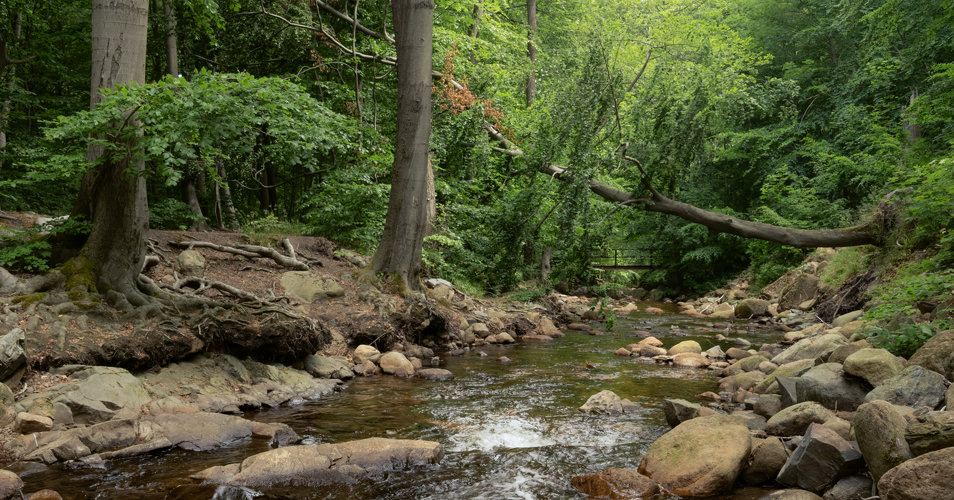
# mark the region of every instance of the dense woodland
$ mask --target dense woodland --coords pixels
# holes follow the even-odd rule
[[[433,13],[433,101],[429,152],[435,197],[433,220],[423,248],[423,274],[447,278],[471,293],[500,293],[523,287],[525,295],[548,290],[637,285],[677,293],[704,291],[747,269],[756,287],[766,285],[804,257],[812,243],[787,245],[697,221],[684,207],[703,209],[704,214],[797,229],[855,228],[865,237],[850,241],[846,269],[858,271],[875,260],[896,269],[896,280],[876,292],[885,304],[907,304],[951,292],[954,287],[954,8],[953,0],[692,0],[511,2],[507,0],[439,1]],[[387,217],[398,115],[398,75],[391,4],[378,0],[149,0],[145,82],[107,91],[90,112],[91,10],[90,0],[7,0],[0,5],[0,210],[73,214],[90,147],[121,148],[132,136],[144,164],[150,228],[293,232],[323,236],[369,254],[378,247]],[[58,264],[56,243],[17,231],[0,251],[0,267],[39,272]],[[643,272],[599,272],[590,263],[612,249],[651,255],[655,269]],[[90,231],[96,222],[75,216],[52,232],[65,237]],[[917,311],[900,305],[873,312],[886,320]],[[134,110],[140,127],[129,126],[127,110]]]

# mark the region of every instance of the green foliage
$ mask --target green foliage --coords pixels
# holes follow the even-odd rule
[[[937,268],[934,259],[912,263],[901,267],[896,278],[880,285],[872,293],[873,307],[866,312],[865,318],[873,322],[872,339],[875,344],[890,350],[896,354],[908,357],[929,338],[939,331],[949,329],[954,326],[949,320],[941,319],[931,322],[924,322],[917,307],[918,302],[932,299],[942,301],[954,296],[954,270],[947,268]]]
[[[872,259],[873,248],[866,246],[864,247],[851,247],[839,249],[837,253],[828,264],[822,272],[820,279],[821,283],[826,286],[833,289],[837,289],[851,277],[868,269]]]
[[[164,198],[150,205],[150,229],[183,230],[187,230],[195,223],[206,218],[199,216],[193,212],[187,204],[177,199],[171,198]]]
[[[16,271],[22,271],[35,273],[50,270],[49,260],[52,255],[52,247],[48,238],[57,235],[69,235],[88,234],[91,228],[90,222],[77,219],[66,219],[39,225],[35,225],[25,229],[16,229],[0,226],[0,266]]]

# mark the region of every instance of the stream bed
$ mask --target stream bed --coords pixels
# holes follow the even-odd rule
[[[503,346],[485,345],[460,356],[442,356],[442,365],[456,375],[452,381],[438,382],[382,376],[354,379],[341,391],[314,401],[246,414],[251,420],[288,423],[308,443],[338,442],[373,437],[423,439],[441,442],[446,452],[441,464],[343,485],[275,491],[261,497],[251,491],[192,484],[188,475],[208,467],[238,462],[248,456],[268,449],[267,442],[250,440],[213,452],[170,451],[108,462],[106,470],[65,464],[23,476],[29,492],[43,487],[55,489],[68,499],[252,498],[407,499],[528,499],[583,498],[569,483],[573,476],[596,472],[612,466],[635,469],[649,445],[668,429],[660,406],[664,398],[694,399],[694,394],[716,390],[717,377],[713,371],[675,367],[613,355],[616,349],[639,340],[633,329],[648,330],[668,347],[684,340],[697,340],[705,350],[717,344],[728,350],[736,337],[750,341],[754,347],[778,339],[778,332],[745,322],[721,323],[669,313],[661,315],[636,313],[618,319],[614,331],[598,335],[571,331],[558,340]],[[640,410],[616,416],[583,414],[577,410],[590,396],[606,388],[638,404]],[[719,332],[731,339],[714,341]],[[505,363],[497,359],[503,355],[512,361]]]

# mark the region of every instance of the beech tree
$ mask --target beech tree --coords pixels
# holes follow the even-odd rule
[[[432,111],[431,107],[432,85],[432,47],[434,2],[425,0],[391,0],[397,51],[398,95],[397,128],[390,196],[384,232],[373,259],[373,268],[376,273],[392,273],[411,290],[419,287],[423,241],[428,229],[434,198],[433,175],[428,156]]]
[[[70,270],[73,274],[87,276],[85,285],[103,292],[116,292],[134,305],[144,305],[149,299],[139,290],[138,279],[145,255],[145,237],[149,219],[143,161],[134,135],[124,143],[122,148],[106,147],[109,137],[102,138],[103,142],[91,144],[87,151],[87,161],[93,165],[84,176],[72,217],[82,216],[92,221],[92,228]],[[92,64],[89,108],[94,109],[104,98],[101,90],[124,84],[145,84],[145,73],[148,0],[92,0]],[[121,120],[120,128],[137,127],[134,110],[126,110]],[[120,299],[113,293],[114,300]]]

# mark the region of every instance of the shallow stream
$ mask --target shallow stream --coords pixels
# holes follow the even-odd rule
[[[636,313],[618,319],[614,331],[600,335],[569,331],[563,339],[506,346],[484,346],[457,357],[443,357],[443,366],[456,375],[450,382],[436,382],[388,377],[358,378],[349,382],[344,390],[316,401],[247,414],[247,419],[288,423],[309,443],[337,442],[377,436],[433,440],[443,443],[446,452],[441,464],[347,485],[269,492],[265,498],[517,499],[583,498],[570,484],[571,477],[615,466],[635,469],[650,443],[668,429],[660,406],[664,397],[694,400],[694,394],[716,389],[716,376],[708,370],[678,368],[612,355],[616,349],[639,340],[633,329],[649,330],[669,347],[683,340],[694,339],[705,349],[717,344],[726,349],[736,344],[731,340],[715,342],[715,334],[750,340],[755,347],[778,338],[778,333],[747,323],[719,323],[673,314],[655,315]],[[65,498],[210,499],[253,498],[254,492],[193,485],[187,476],[206,467],[238,462],[248,456],[269,449],[263,441],[249,441],[214,452],[173,451],[108,462],[106,469],[59,466],[24,476],[28,492],[44,487],[58,490]],[[576,410],[591,395],[607,388],[638,404],[641,410],[620,416],[588,415]],[[497,361],[502,355],[511,358],[509,364]]]

